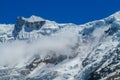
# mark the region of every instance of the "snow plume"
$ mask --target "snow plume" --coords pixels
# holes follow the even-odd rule
[[[50,51],[54,52],[55,54],[60,55],[60,54],[69,56],[71,54],[72,50],[71,46],[72,47],[74,47],[76,45],[77,41],[77,37],[75,32],[74,31],[72,32],[68,30],[66,31],[61,31],[58,33],[51,36],[47,36],[39,39],[32,42],[28,43],[24,41],[21,41],[17,40],[13,42],[10,43],[10,42],[0,45],[0,66],[6,65],[9,66],[15,66],[20,63],[25,63],[25,61],[29,61],[27,60],[36,54],[38,54],[41,55],[39,56],[43,58],[47,55],[51,55]]]

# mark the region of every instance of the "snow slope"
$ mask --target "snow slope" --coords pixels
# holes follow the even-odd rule
[[[0,80],[107,80],[112,79],[119,78],[120,70],[119,62],[120,60],[119,55],[120,57],[120,12],[116,12],[116,13],[106,18],[86,23],[87,24],[78,25],[70,23],[62,24],[57,23],[54,21],[50,21],[33,15],[30,18],[18,17],[16,21],[16,24],[0,24],[0,44],[1,42],[0,49]]]

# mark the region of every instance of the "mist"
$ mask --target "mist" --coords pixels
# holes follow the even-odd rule
[[[6,66],[4,65],[11,66],[15,66],[20,64],[24,64],[27,63],[28,60],[36,54],[40,55],[41,58],[43,58],[47,55],[51,55],[53,54],[49,52],[52,51],[57,55],[66,55],[68,56],[72,54],[72,50],[71,47],[74,47],[76,45],[77,41],[77,36],[75,32],[73,30],[72,32],[69,30],[65,30],[67,31],[60,31],[60,32],[50,36],[45,36],[41,38],[28,43],[28,42],[17,40],[12,42],[8,42],[1,45],[0,46],[0,66]]]

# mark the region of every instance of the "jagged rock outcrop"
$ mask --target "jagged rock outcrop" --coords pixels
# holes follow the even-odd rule
[[[13,32],[13,36],[16,38],[19,33],[22,29],[23,27],[26,32],[30,32],[34,30],[38,30],[44,25],[46,21],[45,20],[39,21],[30,22],[26,20],[22,17],[18,17],[16,21],[16,22]]]

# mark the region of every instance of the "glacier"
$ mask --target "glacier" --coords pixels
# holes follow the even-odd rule
[[[30,18],[18,17],[15,24],[0,24],[0,80],[111,80],[120,79],[120,62],[119,64],[120,58],[120,11],[117,12],[107,17],[100,20],[97,20],[90,22],[84,24],[78,25],[71,23],[58,23],[54,21],[47,20],[37,16],[33,15]]]

